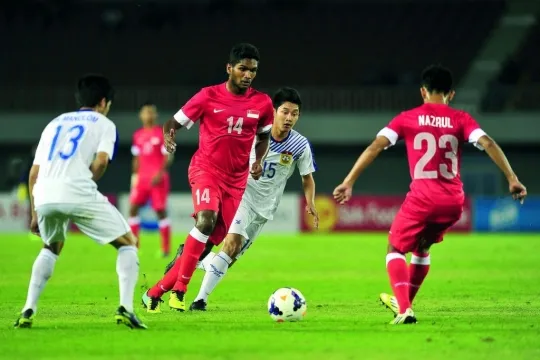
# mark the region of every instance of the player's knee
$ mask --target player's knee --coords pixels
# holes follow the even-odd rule
[[[129,211],[129,215],[130,217],[134,217],[138,216],[139,211],[139,207],[136,205],[131,205]]]
[[[123,246],[136,246],[137,244],[137,239],[133,233],[129,232],[121,236],[112,242],[111,241],[111,245],[118,249],[119,248]]]
[[[197,219],[195,227],[202,233],[206,235],[210,235],[214,229],[217,221],[217,213],[213,211],[200,211],[197,215]]]
[[[156,210],[156,214],[159,220],[162,220],[166,218],[167,216],[167,214],[165,210]]]
[[[60,255],[61,251],[63,247],[64,243],[63,241],[60,241],[45,245],[44,244],[44,248],[47,249],[57,256]]]
[[[224,242],[223,248],[222,251],[224,251],[229,257],[234,258],[239,254],[242,248],[243,238],[241,235],[237,234],[228,234]]]

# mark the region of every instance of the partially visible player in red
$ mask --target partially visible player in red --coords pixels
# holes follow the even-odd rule
[[[523,201],[527,194],[526,188],[519,181],[500,147],[483,131],[475,120],[467,112],[451,108],[448,104],[454,96],[452,73],[447,69],[438,65],[429,67],[423,72],[420,92],[424,101],[423,105],[400,114],[378,133],[376,138],[368,148],[362,153],[351,171],[342,183],[334,191],[334,198],[342,205],[351,198],[352,188],[358,177],[375,159],[383,150],[393,145],[402,138],[405,142],[412,181],[409,192],[394,220],[389,233],[389,243],[386,264],[394,296],[381,293],[381,302],[394,312],[395,317],[391,324],[401,324],[416,323],[416,318],[411,305],[420,286],[427,275],[430,264],[429,248],[432,244],[441,242],[446,231],[461,218],[465,198],[462,182],[460,178],[461,144],[468,142],[485,151],[507,178],[510,192],[514,199]],[[410,267],[407,266],[405,254],[412,252]]]
[[[167,199],[170,188],[170,182],[167,170],[172,160],[173,155],[168,153],[165,148],[162,127],[156,123],[158,115],[156,106],[152,103],[146,103],[141,106],[139,114],[143,127],[134,133],[131,151],[133,156],[132,169],[133,173],[132,178],[130,200],[130,212],[128,222],[132,231],[138,240],[138,248],[140,244],[139,236],[140,226],[139,210],[142,206],[146,205],[149,199],[158,218],[161,238],[161,247],[164,258],[170,254],[170,244],[171,232],[170,223],[166,213]]]
[[[174,139],[177,130],[184,127],[188,129],[198,120],[200,124],[199,137],[199,148],[192,158],[188,172],[194,208],[195,226],[190,232],[185,242],[183,253],[160,282],[146,293],[150,298],[149,312],[158,312],[162,294],[172,289],[169,301],[170,308],[184,311],[186,307],[184,297],[190,280],[207,242],[219,245],[225,237],[238,208],[250,174],[256,180],[263,173],[261,164],[269,148],[269,136],[273,120],[273,105],[269,96],[250,87],[257,73],[259,64],[259,50],[251,44],[237,44],[232,48],[226,68],[229,77],[227,82],[202,89],[187,102],[163,128],[167,150],[173,153],[176,146]],[[255,147],[256,159],[250,170],[249,157],[256,136],[257,140]]]

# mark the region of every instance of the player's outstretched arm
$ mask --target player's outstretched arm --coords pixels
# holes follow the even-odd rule
[[[98,152],[95,159],[94,160],[91,165],[90,169],[93,175],[92,180],[94,181],[98,181],[104,174],[106,170],[109,163],[109,154],[105,152]]]
[[[352,194],[352,188],[357,179],[360,175],[377,157],[382,151],[391,145],[390,140],[385,136],[377,136],[375,140],[364,150],[341,185],[335,188],[333,195],[336,200],[337,201],[342,204],[348,201]]]
[[[306,201],[306,209],[305,209],[307,213],[313,216],[314,226],[317,230],[318,226],[319,218],[318,213],[316,209],[315,202],[315,191],[316,187],[314,178],[312,173],[302,176],[302,181],[303,189]]]
[[[257,180],[262,174],[263,169],[262,164],[268,152],[269,148],[270,131],[266,133],[262,133],[258,134],[255,146],[255,161],[252,165],[250,173],[253,178]]]
[[[485,151],[492,160],[504,174],[509,184],[509,189],[514,199],[523,201],[527,194],[527,191],[524,185],[520,183],[509,162],[506,156],[500,147],[492,138],[487,135],[484,135],[479,138],[478,143]]]

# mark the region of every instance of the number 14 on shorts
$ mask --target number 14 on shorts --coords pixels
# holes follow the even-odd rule
[[[203,202],[209,204],[210,202],[210,190],[209,188],[205,188],[203,189],[197,188],[195,192],[196,201],[197,205],[199,205]]]

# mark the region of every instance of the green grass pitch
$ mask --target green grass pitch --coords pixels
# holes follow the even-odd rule
[[[208,313],[179,313],[170,311],[165,302],[162,314],[147,314],[137,305],[138,312],[150,327],[149,331],[133,331],[114,323],[113,316],[118,300],[115,266],[116,253],[112,247],[100,247],[81,235],[71,235],[57,264],[52,278],[44,291],[32,329],[12,329],[12,324],[25,299],[32,263],[41,246],[39,242],[29,240],[26,235],[2,236],[0,271],[0,359],[311,359],[540,359],[540,235],[464,235],[450,234],[445,242],[433,248],[431,271],[414,307],[420,323],[415,325],[394,327],[387,324],[393,316],[377,302],[379,292],[390,291],[385,269],[386,234],[361,234],[343,235],[262,236],[231,270],[211,298]],[[299,323],[273,323],[267,314],[266,303],[272,291],[285,285],[299,288],[307,298],[308,308],[306,319]],[[141,275],[135,301],[139,305],[145,274],[151,284],[159,279],[166,261],[157,257],[158,237],[154,234],[142,235]],[[198,270],[186,299],[192,301],[198,290],[202,273]],[[184,237],[176,236],[175,246]]]

